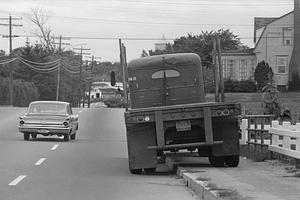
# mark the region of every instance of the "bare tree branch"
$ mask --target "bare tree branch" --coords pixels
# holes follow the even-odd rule
[[[34,24],[36,24],[40,32],[41,33],[37,33],[37,35],[38,37],[39,35],[41,44],[51,53],[53,53],[55,50],[54,42],[52,37],[51,35],[52,31],[50,27],[47,26],[48,16],[47,18],[46,12],[39,8],[33,8],[32,11],[33,16],[31,20]]]

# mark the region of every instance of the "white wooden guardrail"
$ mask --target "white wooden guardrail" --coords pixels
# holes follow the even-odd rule
[[[254,115],[252,116],[248,115],[247,118],[242,119],[240,126],[241,134],[240,144],[251,144],[268,145],[270,144],[270,140],[268,136],[268,131],[271,126],[271,115],[265,115],[267,116],[261,115]],[[269,119],[269,124],[265,123],[266,119]]]
[[[271,143],[269,146],[269,150],[275,152],[298,159],[300,159],[300,122],[295,125],[291,125],[291,123],[289,122],[283,122],[282,125],[279,125],[279,121],[272,121],[272,127],[268,130],[271,135]]]

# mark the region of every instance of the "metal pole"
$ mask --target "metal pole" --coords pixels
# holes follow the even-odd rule
[[[123,88],[124,95],[125,99],[124,100],[126,105],[128,101],[127,96],[127,88],[126,75],[126,71],[124,61],[125,61],[124,52],[125,54],[124,49],[124,47],[121,41],[121,39],[119,39],[120,56],[120,62],[122,70],[122,74]]]
[[[219,36],[217,39],[217,43],[218,59],[219,68],[220,86],[221,98],[221,102],[225,102],[224,87],[223,71],[222,61],[221,56],[221,44]]]
[[[219,87],[218,74],[218,70],[216,62],[216,41],[217,40],[213,39],[213,47],[212,54],[213,62],[214,78],[215,86],[214,84],[215,88],[215,101],[218,102],[219,102]]]
[[[9,82],[9,89],[10,101],[10,105],[13,106],[13,67],[12,63],[9,63],[9,69],[10,67],[9,73],[10,77]],[[10,14],[9,16],[9,50],[10,54],[9,56],[11,59],[12,47],[12,18]]]
[[[59,101],[59,97],[60,83],[60,64],[58,67],[57,83],[56,97],[56,101]]]
[[[83,65],[82,60],[82,52],[83,54],[82,50],[83,52],[83,48],[81,45],[81,50],[80,57],[81,59],[80,64],[80,68],[79,81],[79,85],[78,92],[79,90],[78,97],[79,101],[78,104],[79,109],[81,106],[81,86],[82,72],[82,63]]]

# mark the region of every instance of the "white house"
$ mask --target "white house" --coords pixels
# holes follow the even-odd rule
[[[93,99],[101,99],[102,97],[103,90],[112,89],[118,89],[123,90],[123,83],[121,82],[116,82],[116,84],[115,86],[111,86],[110,82],[93,82],[91,88],[90,98]],[[88,95],[88,92],[86,92],[86,95]]]
[[[254,52],[256,56],[257,62],[264,61],[268,63],[270,67],[272,67],[274,74],[274,80],[278,88],[283,90],[287,89],[290,80],[289,77],[290,69],[289,71],[289,66],[291,59],[294,45],[295,45],[293,37],[294,33],[294,11],[275,19],[268,21],[266,21],[267,23],[261,27],[255,30],[255,35],[258,38],[256,42]],[[262,17],[255,20],[262,20]]]

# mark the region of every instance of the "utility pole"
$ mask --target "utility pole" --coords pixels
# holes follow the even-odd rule
[[[83,45],[81,45],[81,48],[73,48],[76,50],[80,50],[80,66],[79,81],[78,96],[78,106],[80,109],[81,105],[81,95],[82,79],[82,75],[83,59],[83,55],[90,55],[90,53],[85,53],[82,51],[87,50],[92,50],[89,48],[83,48]]]
[[[62,40],[69,40],[72,38],[62,37],[62,35],[58,36],[60,37],[53,37],[53,39],[59,39],[59,42],[58,43],[54,43],[54,44],[58,44],[59,46],[58,52],[59,56],[61,56],[60,53],[61,55],[62,49],[62,45],[70,45],[70,43],[62,43]],[[59,101],[60,87],[60,72],[61,74],[60,64],[58,67],[57,82],[56,97],[56,101]]]
[[[217,49],[219,69],[219,74],[220,80],[219,78],[220,83],[219,84],[221,96],[221,102],[225,102],[224,86],[223,71],[222,61],[221,56],[222,52],[221,51],[221,44],[219,36],[217,39]]]
[[[94,64],[95,60],[93,59],[101,59],[101,57],[97,57],[93,55],[91,57],[87,56],[87,58],[91,58],[92,60],[91,59],[91,64],[90,71],[88,79],[88,108],[90,108],[91,98],[90,100],[91,92],[91,87],[93,75]]]
[[[56,101],[59,101],[59,97],[60,83],[60,64],[58,67],[57,83],[56,97]]]
[[[128,102],[127,89],[127,84],[126,77],[127,71],[126,64],[127,66],[126,55],[126,48],[122,42],[120,38],[119,40],[120,56],[120,62],[122,70],[122,75],[123,73],[122,77],[123,83],[123,90],[125,99],[123,100],[125,100],[125,104],[129,103]]]
[[[212,59],[213,59],[214,81],[215,85],[214,83],[215,89],[214,87],[215,91],[215,101],[217,102],[221,101],[219,99],[219,83],[218,78],[219,80],[218,71],[216,59],[216,48],[217,50],[216,44],[216,40],[214,39],[212,40],[213,42]]]
[[[52,37],[53,39],[57,39],[60,41],[58,43],[54,43],[54,44],[58,44],[59,46],[58,51],[59,49],[59,53],[61,53],[62,49],[62,45],[70,45],[70,43],[66,43],[61,41],[64,40],[71,40],[71,38],[69,37],[62,37],[62,35],[58,36],[60,37]]]
[[[9,35],[2,36],[4,37],[2,38],[9,38],[9,56],[11,59],[12,47],[12,38],[15,37],[20,37],[17,35],[12,35],[12,26],[24,26],[20,24],[13,24],[12,21],[15,20],[20,20],[23,18],[12,18],[10,14],[8,18],[0,18],[0,20],[8,20],[8,24],[0,24],[1,25],[5,26],[9,26]],[[11,63],[9,63],[9,91],[10,101],[10,105],[13,106],[13,67]]]

